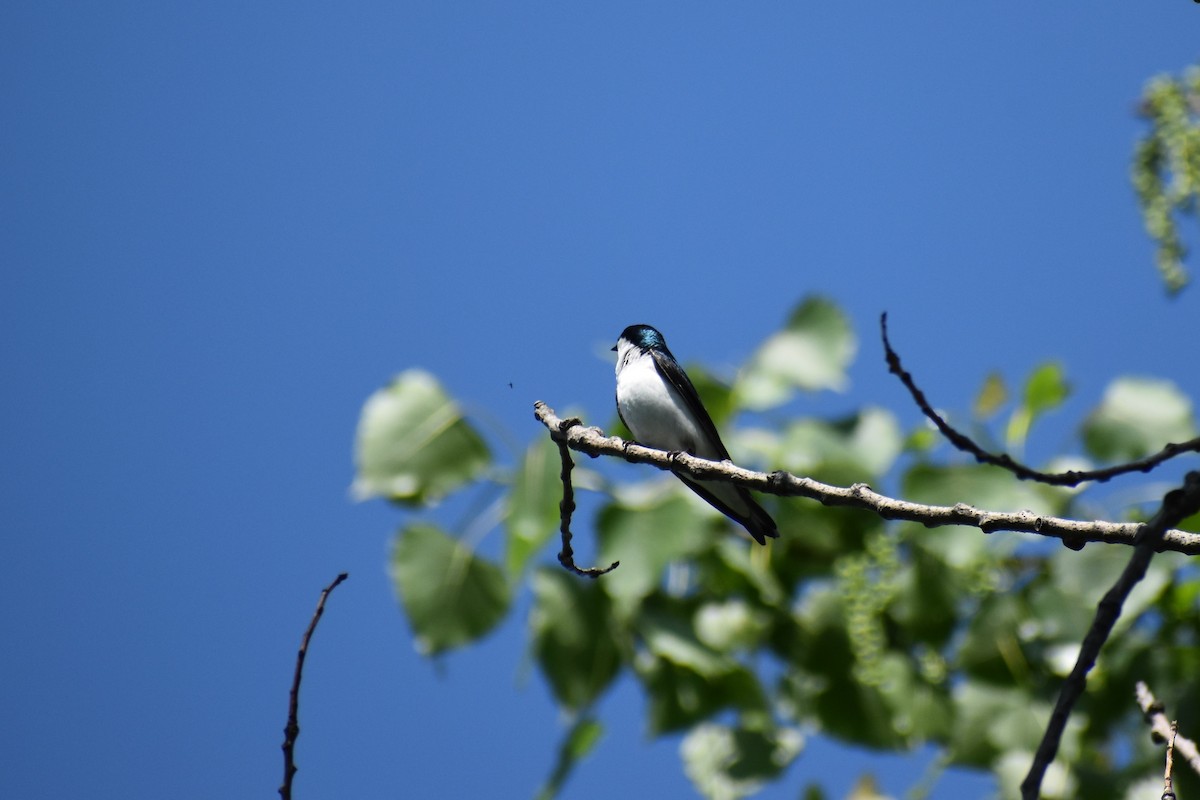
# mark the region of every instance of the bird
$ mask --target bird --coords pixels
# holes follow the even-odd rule
[[[625,328],[612,350],[617,352],[616,375],[616,403],[619,416],[639,444],[671,452],[683,452],[714,461],[732,460],[690,379],[668,348],[663,335],[651,325],[637,324]],[[778,538],[777,526],[772,518],[753,498],[747,489],[727,482],[705,481],[678,475],[686,486],[718,510],[741,525],[760,544],[766,544],[766,538]]]

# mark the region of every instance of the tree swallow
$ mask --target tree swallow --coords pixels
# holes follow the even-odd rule
[[[649,325],[633,325],[626,328],[612,349],[617,352],[616,375],[616,400],[619,416],[638,442],[649,447],[670,451],[683,451],[713,461],[732,460],[690,379],[669,350],[661,333]],[[729,483],[697,480],[679,475],[680,480],[707,502],[743,526],[758,543],[764,544],[767,537],[779,537],[776,524],[766,511],[759,506],[745,488]]]

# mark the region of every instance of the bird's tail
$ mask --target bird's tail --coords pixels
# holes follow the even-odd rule
[[[681,480],[700,496],[723,513],[743,526],[759,544],[765,544],[767,538],[778,538],[777,526],[771,517],[753,498],[749,491],[742,487],[720,481],[696,481],[680,476]]]
[[[771,516],[746,492],[745,498],[749,511],[746,519],[742,523],[745,528],[759,544],[766,545],[766,538],[778,538],[779,534],[776,524]]]

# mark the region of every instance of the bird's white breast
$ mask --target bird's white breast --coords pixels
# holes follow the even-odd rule
[[[638,352],[635,348],[619,351],[616,379],[617,404],[622,418],[639,443],[660,449],[687,451],[704,456],[699,450],[708,448],[704,446],[706,438],[696,424],[683,399],[674,388],[661,377],[651,355]]]

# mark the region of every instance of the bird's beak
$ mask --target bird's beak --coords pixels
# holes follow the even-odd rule
[[[614,352],[616,352],[618,348],[615,344],[611,349]]]

